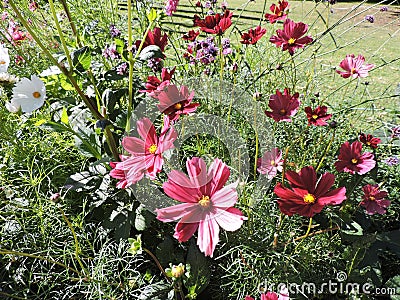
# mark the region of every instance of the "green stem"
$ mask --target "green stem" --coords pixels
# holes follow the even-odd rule
[[[310,232],[312,225],[312,216],[309,220],[309,223],[306,234],[304,236],[301,241],[297,244],[294,250],[294,254],[298,248],[302,243],[308,236]]]
[[[11,255],[28,257],[38,259],[52,263],[58,265],[75,273],[79,275],[80,276],[82,276],[82,274],[78,271],[66,265],[50,259],[40,256],[32,254],[14,251],[12,250],[1,249],[0,252],[1,255]]]
[[[160,263],[156,256],[149,250],[146,248],[141,248],[148,254],[149,254],[156,264],[159,269],[167,280],[168,282],[172,283],[172,279],[168,276],[163,268]]]
[[[66,0],[60,0],[60,2],[61,2],[68,19],[73,33],[76,39],[76,42],[79,47],[81,47],[82,46],[80,40],[79,34],[78,33],[74,22],[71,16]]]
[[[67,224],[72,233],[74,239],[75,247],[75,257],[78,263],[83,271],[84,274],[89,277],[89,273],[88,272],[84,266],[79,256],[79,255],[81,251],[79,246],[79,242],[77,236],[73,227],[71,223],[64,213],[64,211],[59,207],[58,207],[61,213],[63,218]]]
[[[53,0],[49,0],[50,9],[52,13],[53,17],[61,43],[68,61],[69,67],[69,72],[72,72],[74,66],[71,58],[69,50],[67,45],[59,22],[57,16],[55,9]]]
[[[326,154],[329,150],[332,145],[335,138],[335,131],[333,131],[332,138],[330,140],[323,153],[316,168],[316,172],[318,172],[318,171],[322,166],[324,160],[326,156]]]

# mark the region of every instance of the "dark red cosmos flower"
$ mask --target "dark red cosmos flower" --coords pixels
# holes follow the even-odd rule
[[[265,14],[265,18],[268,19],[271,24],[272,24],[279,20],[283,20],[287,18],[287,15],[289,7],[290,6],[288,2],[284,0],[278,2],[278,7],[276,4],[272,4],[270,7],[270,12],[271,10],[272,14],[267,13]]]
[[[160,48],[163,53],[168,42],[168,38],[167,34],[161,34],[161,29],[157,27],[156,27],[152,30],[153,31],[149,30],[146,36],[145,41],[142,47],[143,49],[148,46],[151,45],[156,45]],[[135,43],[136,48],[138,49],[140,45],[141,41],[142,40],[137,40]]]
[[[348,172],[352,174],[357,173],[362,175],[368,172],[374,168],[376,164],[373,153],[367,152],[361,154],[362,148],[362,142],[356,141],[351,144],[347,141],[341,146],[338,158],[339,160],[335,163],[335,167],[338,172]]]
[[[299,173],[290,170],[286,171],[285,177],[290,183],[290,189],[285,187],[280,183],[277,184],[274,189],[275,194],[279,197],[278,204],[281,212],[289,216],[296,214],[306,217],[313,217],[316,213],[320,213],[325,205],[337,205],[342,203],[346,198],[346,190],[344,186],[333,190],[330,190],[333,185],[336,177],[330,173],[323,174],[317,182],[317,173],[312,166],[302,167]]]
[[[219,14],[211,15],[206,16],[204,20],[202,19],[197,15],[194,16],[194,21],[193,19],[194,26],[198,26],[204,32],[218,35],[222,35],[232,24],[232,23],[231,19],[233,14],[228,10],[226,10],[223,14]]]
[[[190,30],[189,32],[184,34],[182,37],[182,39],[187,41],[191,41],[193,42],[197,37],[200,33],[200,31],[198,31]]]
[[[359,137],[360,142],[375,149],[376,148],[377,148],[379,143],[381,143],[381,139],[379,138],[374,137],[370,134],[366,135],[365,133],[361,133]]]
[[[276,32],[278,36],[272,36],[269,41],[273,43],[278,47],[281,47],[282,51],[288,50],[292,56],[297,48],[304,48],[306,44],[310,44],[313,40],[311,36],[301,37],[306,33],[308,29],[308,25],[301,22],[297,23],[289,19],[286,19],[283,25],[283,30],[278,29]]]
[[[295,93],[293,96],[289,94],[289,90],[285,87],[283,95],[277,88],[275,96],[271,94],[268,106],[272,109],[272,112],[265,111],[265,114],[269,117],[273,118],[276,122],[283,121],[291,122],[291,116],[295,115],[300,105],[299,97],[299,93]]]
[[[262,26],[258,26],[254,29],[249,29],[249,31],[247,33],[243,33],[241,36],[242,40],[240,42],[243,44],[256,44],[258,40],[260,40],[262,36],[266,33],[266,29],[261,27]]]
[[[148,75],[146,85],[145,83],[146,90],[141,90],[138,92],[143,92],[152,93],[152,94],[158,90],[161,91],[164,86],[169,84],[172,77],[175,71],[176,67],[175,67],[169,71],[165,68],[162,69],[161,74],[161,80],[155,76],[149,76]]]
[[[367,184],[362,188],[364,193],[363,197],[363,201],[359,204],[367,209],[366,210],[367,214],[372,215],[377,213],[382,214],[386,213],[386,208],[390,205],[390,201],[384,198],[389,194],[385,191],[380,191],[379,187],[377,184],[373,185]]]
[[[326,121],[330,119],[332,116],[332,114],[327,114],[327,107],[325,106],[317,106],[314,110],[309,106],[305,108],[305,111],[307,115],[308,121],[308,125],[323,126],[324,126],[328,125]]]

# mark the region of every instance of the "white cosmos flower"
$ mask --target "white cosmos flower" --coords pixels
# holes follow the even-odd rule
[[[15,112],[15,109],[19,110],[19,107],[22,112],[27,112],[29,113],[41,107],[44,103],[46,95],[46,89],[44,83],[36,75],[32,75],[30,80],[27,78],[23,78],[17,83],[13,89],[13,95],[10,103],[6,103],[6,108],[10,111]]]
[[[8,69],[10,62],[10,58],[8,53],[8,49],[4,47],[0,43],[0,73],[6,73]]]

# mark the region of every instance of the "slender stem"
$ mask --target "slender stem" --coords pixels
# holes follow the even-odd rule
[[[303,236],[302,237],[302,238],[298,244],[296,246],[293,252],[295,253],[298,248],[302,243],[304,240],[304,239],[308,237],[312,226],[312,216],[309,220],[309,224],[305,235]]]
[[[127,10],[128,18],[127,22],[128,30],[127,29],[128,35],[128,52],[129,70],[129,74],[128,95],[128,107],[127,111],[126,130],[127,134],[130,130],[130,117],[132,109],[133,95],[133,68],[134,66],[132,60],[133,60],[132,49],[132,42],[133,44],[132,37],[132,4],[131,0],[127,0]]]
[[[322,166],[324,160],[326,156],[326,154],[329,150],[332,145],[333,142],[335,138],[335,131],[333,131],[332,138],[330,140],[323,153],[316,168],[316,172],[318,172],[318,171]]]
[[[149,254],[156,264],[159,269],[167,280],[168,282],[172,283],[172,279],[167,275],[160,263],[156,256],[149,250],[147,248],[143,248],[144,251],[148,254]]]
[[[81,44],[79,35],[76,28],[75,24],[71,16],[66,0],[60,0],[60,2],[61,2],[68,19],[73,33],[76,38],[77,45],[80,47],[82,46]]]
[[[11,250],[2,249],[0,252],[1,255],[7,255],[7,254],[11,255],[28,257],[43,260],[52,263],[56,264],[77,274],[80,276],[82,276],[82,274],[78,271],[64,264],[58,262],[51,259],[46,258],[41,256],[36,255],[27,253],[19,252]]]
[[[58,207],[61,213],[63,218],[67,224],[72,233],[74,239],[75,247],[75,257],[78,263],[82,269],[85,275],[89,276],[89,274],[85,267],[84,266],[79,256],[79,255],[81,251],[79,246],[79,242],[77,236],[73,227],[71,223],[64,213],[64,211],[59,207]]]
[[[69,67],[69,71],[70,73],[73,69],[73,64],[69,50],[67,45],[59,22],[57,16],[55,9],[53,0],[49,0],[50,9],[52,13],[53,17],[57,30],[61,43],[68,61]]]

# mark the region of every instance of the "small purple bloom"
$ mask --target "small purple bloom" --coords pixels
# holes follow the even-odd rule
[[[196,60],[197,60],[206,65],[207,65],[214,61],[216,57],[218,54],[219,49],[215,46],[213,37],[210,37],[205,40],[201,41],[198,42],[196,46],[197,51],[196,56]]]
[[[204,7],[207,8],[211,8],[212,6],[211,2],[210,1],[206,1]]]
[[[222,41],[223,54],[226,55],[230,54],[232,53],[232,49],[231,47],[229,38],[224,38]]]
[[[162,71],[161,70],[163,66],[163,63],[161,58],[153,58],[148,61],[148,67],[152,69],[153,73],[154,72]]]
[[[384,160],[385,163],[389,166],[393,166],[399,164],[400,161],[398,157],[396,156],[391,156],[393,157],[389,157]]]
[[[382,6],[380,9],[381,12],[385,12],[388,11],[388,7],[386,6]]]
[[[121,31],[113,24],[112,23],[109,27],[111,37],[114,38],[119,37],[121,35]]]
[[[116,67],[116,71],[118,75],[126,75],[128,72],[128,64],[125,62],[121,64]]]
[[[167,0],[167,2],[165,8],[166,15],[171,16],[172,16],[173,13],[177,11],[177,7],[179,3],[179,0]]]
[[[373,15],[366,15],[365,18],[365,20],[371,23],[374,23],[375,19]]]
[[[118,59],[120,58],[120,54],[117,51],[116,46],[117,45],[113,44],[104,49],[103,54],[103,55],[105,58],[109,58],[115,60],[113,59]]]
[[[394,138],[400,138],[400,126],[396,126],[391,129],[392,133],[391,137]]]

